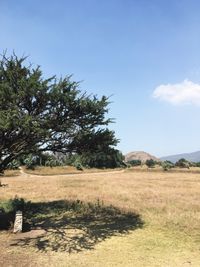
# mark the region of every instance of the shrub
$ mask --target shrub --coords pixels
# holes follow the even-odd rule
[[[76,162],[72,165],[78,170],[84,171],[82,170],[84,169],[81,163],[80,162]]]
[[[195,166],[198,167],[200,167],[200,162],[196,162]]]
[[[132,166],[141,166],[142,163],[141,160],[131,160],[126,163],[130,164]]]
[[[164,171],[168,171],[169,169],[174,168],[175,165],[170,161],[167,161],[167,160],[163,162],[162,161],[161,165]]]
[[[80,161],[83,166],[88,166],[92,168],[116,168],[123,167],[127,166],[123,163],[124,157],[120,151],[113,148],[108,150],[97,152],[99,153],[82,153],[80,156]]]
[[[157,162],[152,159],[148,159],[150,160],[146,160],[145,164],[146,164],[148,168],[152,168],[155,167],[156,163]]]
[[[183,158],[179,159],[175,164],[175,166],[182,168],[188,168],[188,170],[190,166],[190,162]]]
[[[30,154],[24,159],[24,163],[27,169],[31,169],[34,170],[36,165],[36,157],[31,154]]]
[[[29,209],[31,205],[31,202],[27,202],[22,198],[18,198],[17,196],[13,199],[11,199],[7,201],[0,202],[0,230],[7,230],[13,228],[15,217],[15,213],[17,210],[24,211]]]
[[[3,211],[8,213],[11,212],[16,212],[17,210],[21,210],[21,211],[25,210],[25,207],[28,207],[30,203],[31,202],[24,202],[26,201],[22,198],[18,198],[16,195],[14,199],[9,199],[11,200],[5,201],[0,203],[0,209],[5,210]]]
[[[61,166],[61,164],[58,160],[51,158],[53,159],[49,159],[45,162],[45,166],[48,166],[52,168],[52,167]]]
[[[13,170],[17,170],[20,166],[20,164],[18,160],[14,160],[8,164],[7,169]]]

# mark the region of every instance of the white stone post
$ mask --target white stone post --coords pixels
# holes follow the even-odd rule
[[[17,211],[16,214],[14,225],[14,231],[12,232],[17,233],[22,232],[23,218],[23,216],[22,211]]]

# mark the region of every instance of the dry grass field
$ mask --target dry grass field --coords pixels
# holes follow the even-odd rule
[[[4,174],[5,177],[9,177],[16,176],[20,175],[20,170],[6,170]]]
[[[0,231],[0,266],[4,267],[11,266],[69,266],[73,267],[86,266],[97,267],[124,266],[145,267],[154,266],[170,267],[181,266],[200,266],[200,175],[196,173],[176,172],[178,173],[160,172],[119,171],[112,173],[87,173],[79,174],[46,176],[27,174],[14,177],[2,177],[1,182],[8,186],[0,187],[0,197],[1,201],[12,198],[16,195],[32,202],[35,208],[31,219],[32,227],[30,231],[15,235],[11,233]],[[100,213],[96,212],[96,206],[103,202],[104,208],[100,208]],[[78,198],[80,206],[76,211],[74,204]],[[88,202],[97,204],[86,206]]]
[[[32,170],[31,169],[27,169],[24,167],[21,168],[23,171],[24,172],[28,174],[41,175],[53,175],[70,174],[79,174],[88,173],[105,172],[111,172],[114,170],[112,169],[106,168],[108,169],[99,169],[93,168],[89,169],[77,170],[75,167],[71,166],[63,166],[51,167],[43,166],[41,167],[39,166]],[[119,167],[118,169],[114,169],[117,170],[121,170]]]

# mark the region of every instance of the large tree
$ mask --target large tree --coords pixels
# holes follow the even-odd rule
[[[32,153],[37,153],[45,151],[60,152],[67,153],[71,152],[82,153],[89,151],[93,153],[102,151],[116,145],[118,141],[116,139],[113,131],[108,130],[107,125],[113,120],[105,118],[108,111],[108,98],[103,96],[99,99],[95,96],[89,96],[79,90],[79,83],[71,80],[71,76],[58,79],[55,76],[44,80],[40,67],[33,68],[32,65],[27,65],[25,57],[20,58],[13,54],[9,57],[3,55],[0,60],[0,172],[4,171],[10,162],[22,155]]]

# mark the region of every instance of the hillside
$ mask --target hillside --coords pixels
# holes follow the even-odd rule
[[[196,162],[200,162],[200,151],[195,151],[197,152],[187,153],[180,154],[165,156],[167,157],[161,157],[160,160],[165,161],[163,160],[168,160],[174,163],[180,159],[183,158],[189,161]]]
[[[152,159],[156,161],[160,161],[161,160],[152,155],[143,151],[134,151],[132,152],[131,152],[125,155],[125,162],[127,162],[133,160],[142,160],[140,161],[145,162],[147,160]]]

